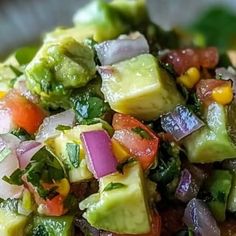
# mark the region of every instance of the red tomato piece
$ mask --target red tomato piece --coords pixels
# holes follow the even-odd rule
[[[196,87],[196,90],[197,96],[203,104],[207,106],[211,104],[211,103],[215,101],[212,98],[212,92],[214,88],[222,86],[231,85],[231,83],[232,82],[228,81],[213,79],[207,79],[203,80],[203,79],[199,81]]]
[[[44,211],[43,213],[48,216],[60,216],[66,213],[63,202],[64,202],[64,198],[60,195],[58,195],[51,199],[47,199],[45,202],[44,207]]]
[[[24,129],[29,133],[32,134],[36,132],[43,121],[45,117],[45,113],[43,110],[20,94],[13,90],[12,92],[8,93],[4,100],[5,107],[9,110],[12,116],[13,120],[14,123],[18,126]]]
[[[213,47],[208,47],[210,48],[198,49],[194,49],[190,48],[184,49],[174,50],[169,53],[162,58],[163,61],[167,63],[172,64],[177,74],[183,74],[191,67],[195,67],[199,68],[201,67],[211,69],[209,68],[213,68],[218,64],[219,58],[219,54],[217,48]]]
[[[112,124],[115,131],[112,138],[119,142],[122,146],[126,148],[129,153],[138,159],[144,170],[152,165],[156,157],[159,144],[159,137],[157,137],[155,133],[139,121],[131,116],[123,114],[116,113],[113,117],[113,122]]]

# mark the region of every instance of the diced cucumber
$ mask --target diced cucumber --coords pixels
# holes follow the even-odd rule
[[[216,103],[212,103],[208,108],[206,120],[207,125],[184,139],[184,145],[187,151],[187,155],[190,162],[206,163],[210,162],[221,161],[225,159],[232,158],[236,156],[236,147],[233,143],[228,134],[226,126],[226,115],[224,107],[221,105]]]
[[[53,217],[34,216],[32,223],[31,221],[31,228],[28,233],[28,235],[39,236],[45,236],[43,235],[50,236],[74,236],[73,231],[74,233],[73,226],[73,216],[69,216]]]
[[[223,222],[225,219],[225,217],[227,202],[231,186],[232,178],[232,176],[228,170],[214,170],[206,184],[207,189],[211,194],[211,199],[208,203],[208,205],[210,209],[217,221]]]

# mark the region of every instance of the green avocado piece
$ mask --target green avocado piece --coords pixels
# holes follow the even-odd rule
[[[30,90],[40,96],[40,100],[45,107],[59,108],[57,107],[65,108],[69,108],[69,100],[72,89],[81,87],[87,84],[94,76],[96,71],[93,52],[90,48],[78,42],[71,37],[69,38],[64,38],[55,42],[45,43],[43,45],[34,58],[28,65],[25,70],[27,77],[27,84]]]
[[[135,26],[148,21],[149,19],[146,2],[146,0],[114,0],[109,4],[122,15],[126,21]]]
[[[87,5],[83,8],[79,9],[74,16],[73,21],[74,23],[81,33],[81,35],[86,35],[90,36],[92,35],[95,41],[101,42],[110,39],[114,38],[127,31],[129,27],[127,26],[130,24],[125,23],[119,13],[114,9],[110,5],[110,4],[103,0],[96,0],[98,1],[93,1]]]
[[[11,89],[12,85],[12,80],[14,80],[17,76],[10,66],[3,63],[0,63],[0,92],[7,92]]]
[[[207,111],[206,120],[207,125],[184,139],[183,143],[187,151],[187,155],[190,162],[202,163],[206,163],[218,161],[222,161],[226,159],[232,158],[236,156],[236,147],[233,143],[228,134],[226,126],[226,113],[225,109],[221,104],[214,103],[209,106]]]
[[[206,184],[207,191],[208,190],[211,194],[211,200],[207,203],[216,220],[222,222],[225,220],[226,209],[227,205],[228,196],[231,188],[232,176],[229,171],[225,170],[214,170],[211,175]]]
[[[24,230],[28,220],[26,216],[16,214],[12,212],[2,209],[0,209],[0,235],[3,236],[24,236]]]
[[[26,225],[28,221],[28,217],[23,215],[18,214],[18,205],[19,201],[16,199],[8,199],[0,203],[0,235],[3,236],[22,236],[26,235],[24,233]]]
[[[74,233],[73,226],[73,216],[66,216],[56,217],[36,216],[34,217],[30,227],[29,227],[27,236],[31,235],[32,236],[74,236],[73,231]]]
[[[99,192],[90,196],[81,202],[79,206],[81,210],[87,210],[83,215],[92,226],[96,228],[120,234],[141,234],[150,232],[150,218],[146,194],[144,186],[143,172],[138,163],[132,163],[125,166],[123,174],[119,173],[115,173],[104,177],[99,180],[100,187]]]
[[[92,178],[93,177],[92,173],[88,170],[87,163],[85,157],[85,153],[82,146],[80,138],[80,134],[83,132],[95,130],[102,130],[103,128],[102,124],[100,123],[96,123],[98,124],[88,125],[83,125],[75,126],[73,129],[65,130],[57,137],[50,139],[46,141],[46,144],[55,155],[60,158],[65,165],[68,171],[69,178],[71,183],[79,182],[88,180]],[[72,144],[77,145],[78,150],[79,149],[76,157],[78,162],[78,166],[73,165],[68,154],[68,144]]]
[[[111,108],[117,112],[131,115],[143,120],[152,120],[157,118],[162,114],[170,111],[175,108],[179,104],[184,104],[183,100],[176,87],[174,82],[164,70],[159,65],[155,57],[150,54],[143,54],[128,60],[123,61],[113,65],[112,66],[100,67],[100,73],[102,77],[102,91]]]

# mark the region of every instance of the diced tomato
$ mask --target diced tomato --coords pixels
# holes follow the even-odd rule
[[[180,75],[184,73],[191,67],[195,67],[199,68],[201,67],[211,69],[209,68],[213,68],[218,64],[219,58],[219,54],[217,48],[213,47],[208,47],[210,48],[198,49],[194,49],[190,48],[177,50],[174,50],[169,53],[162,58],[162,61],[173,65],[175,72]]]
[[[50,200],[51,199],[47,199],[45,202],[44,206],[43,210],[44,209],[43,213],[48,216],[60,216],[64,214],[65,214],[66,211],[65,210],[63,202],[64,202],[64,198],[60,195],[58,195],[56,196]]]
[[[113,127],[115,131],[112,138],[119,142],[121,145],[125,147],[130,154],[138,159],[144,170],[152,165],[156,157],[159,144],[159,137],[157,137],[155,133],[139,121],[131,116],[117,113],[113,117]]]
[[[40,213],[49,216],[59,216],[64,215],[67,211],[67,209],[65,209],[64,204],[65,197],[59,194],[54,197],[51,199],[44,199],[41,197],[39,195],[36,188],[29,182],[27,181],[25,176],[23,176],[23,180],[27,189],[28,189],[33,196],[35,201],[38,206],[40,206]],[[45,184],[45,186],[49,186],[51,184]]]
[[[154,214],[153,212],[152,219],[152,225],[151,232],[144,234],[140,234],[135,236],[160,236],[161,230],[161,219],[160,215],[156,212]],[[129,234],[114,234],[112,232],[110,236],[132,236]]]
[[[203,104],[207,106],[213,102],[214,101],[212,98],[212,91],[217,87],[229,85],[231,85],[231,82],[229,81],[220,80],[216,79],[206,79],[204,80],[200,80],[197,85],[196,88],[197,97],[200,99]]]
[[[33,103],[25,98],[24,96],[20,95],[17,91],[13,90],[5,96],[4,102],[7,109],[9,109],[13,119],[13,122],[18,126],[24,129],[29,133],[32,134],[36,132],[43,121],[45,117],[45,113],[43,110]]]

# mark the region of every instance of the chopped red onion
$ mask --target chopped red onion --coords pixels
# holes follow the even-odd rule
[[[113,154],[112,149],[111,139],[110,138],[106,131],[100,130],[95,131],[85,132],[81,134],[81,139],[84,146],[84,148],[88,162],[88,166],[93,174],[98,179],[109,174],[113,173],[117,171],[116,168],[118,164],[116,159]]]
[[[33,140],[29,140],[31,141],[26,141],[22,142],[16,150],[16,151],[19,161],[20,168],[25,168],[29,163],[31,159],[34,155],[36,153],[41,149],[43,145],[40,143]]]
[[[4,199],[11,198],[18,198],[21,194],[23,190],[23,186],[20,186],[12,185],[8,183],[1,179],[5,176],[10,176],[18,167],[19,169],[19,162],[16,153],[16,149],[20,143],[20,139],[19,139],[15,136],[11,134],[2,134],[4,135],[0,135],[0,153],[4,152],[5,150],[5,154],[7,151],[7,154],[2,157],[0,163],[0,190],[1,188],[0,194],[0,198]]]
[[[138,32],[137,32],[128,36],[124,36],[119,38],[115,40],[111,40],[95,45],[95,48],[99,59],[101,63],[101,65],[111,65],[118,62],[140,55],[140,54],[149,53],[149,46],[144,36]]]
[[[14,125],[11,114],[9,113],[11,112],[5,109],[1,109],[0,112],[0,134],[5,134],[11,132],[11,131],[14,127]]]
[[[188,202],[189,201],[193,198],[196,197],[200,189],[201,182],[197,180],[193,174],[187,169],[185,169],[181,172],[181,176],[178,187],[177,188],[175,194],[176,198],[184,202]]]
[[[39,130],[36,136],[35,140],[39,142],[42,142],[51,137],[53,137],[61,133],[55,129],[60,125],[68,126],[72,127],[74,125],[75,121],[75,115],[74,111],[70,110],[68,110],[51,116],[45,118],[42,124],[39,128]]]
[[[179,141],[185,137],[196,131],[201,128],[204,124],[198,117],[187,108],[182,105],[178,105],[173,111],[166,114],[161,117],[161,123],[162,127],[166,132],[171,134],[175,139],[177,141]]]
[[[24,77],[24,74],[21,80],[20,78],[20,80],[16,82],[15,86],[14,86],[17,91],[22,95],[32,102],[36,104],[39,102],[39,97],[31,92],[27,87],[26,85],[26,81]]]
[[[195,235],[202,236],[219,236],[221,235],[220,230],[217,225],[216,221],[207,207],[205,203],[201,200],[194,198],[188,204],[185,210],[183,220],[186,225],[192,229],[195,234]]]
[[[97,229],[91,226],[86,219],[82,218],[76,218],[75,221],[75,225],[81,229],[79,230],[85,234],[83,235],[89,234],[87,235],[97,236],[101,236],[100,231]]]

